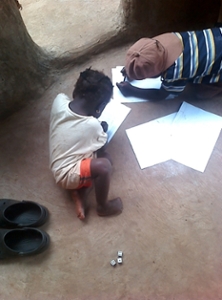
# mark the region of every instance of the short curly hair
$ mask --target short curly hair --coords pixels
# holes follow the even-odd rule
[[[98,102],[98,100],[103,101],[109,102],[109,101],[112,96],[113,90],[113,86],[111,81],[109,77],[104,74],[103,72],[91,69],[92,68],[87,68],[85,71],[81,72],[79,77],[75,85],[73,92],[73,99],[77,96],[83,98],[87,101],[94,102]]]

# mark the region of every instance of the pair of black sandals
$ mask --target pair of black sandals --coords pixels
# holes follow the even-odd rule
[[[49,245],[50,239],[49,235],[44,231],[36,227],[39,227],[46,223],[49,217],[49,212],[47,208],[35,202],[31,201],[21,201],[9,199],[0,199],[0,259],[3,259],[13,257],[21,257],[28,256],[41,253],[47,249]]]

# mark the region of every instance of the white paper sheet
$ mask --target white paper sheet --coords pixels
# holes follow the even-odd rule
[[[222,126],[222,117],[216,115],[205,111],[187,103],[183,102],[173,122],[172,127],[172,138],[171,143],[172,147],[171,151],[172,155],[172,159],[176,161],[201,172],[204,172],[205,169],[210,157],[221,130]]]
[[[108,124],[108,132],[107,130],[108,140],[107,139],[108,143],[112,138],[130,111],[132,109],[116,101],[112,100],[107,104],[107,105],[104,110],[99,119],[101,121],[106,121]]]
[[[124,80],[124,78],[121,72],[123,66],[117,66],[116,68],[112,68],[112,82],[114,87],[113,90],[113,99],[118,101],[122,103],[137,102],[144,102],[148,100],[146,100],[134,97],[124,97],[122,93],[120,91],[116,85],[117,81],[118,83]],[[161,81],[159,76],[158,78],[154,78],[141,80],[134,80],[130,82],[132,85],[140,88],[154,88],[159,89],[161,85]]]
[[[139,164],[142,169],[165,161],[171,159],[183,164],[200,172],[204,172],[222,127],[222,117],[216,115],[205,111],[187,103],[183,102],[178,112],[126,130],[126,131]]]
[[[127,135],[129,139],[141,169],[166,161],[171,159],[170,137],[171,131],[171,125],[177,113],[173,113],[164,117],[142,124],[126,130]]]

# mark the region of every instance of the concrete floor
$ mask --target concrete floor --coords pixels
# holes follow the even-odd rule
[[[111,75],[111,68],[124,63],[124,57],[127,47],[122,47],[102,54],[65,74],[37,101],[31,103],[25,108],[0,124],[0,156],[1,198],[28,199],[46,205],[50,212],[50,221],[42,228],[48,232],[51,238],[50,248],[40,255],[27,258],[1,261],[1,279],[0,300],[173,300],[222,300],[222,213],[221,186],[222,170],[221,166],[222,156],[222,133],[220,135],[204,174],[175,162],[170,161],[142,170],[139,167],[125,132],[127,128],[177,111],[183,100],[206,110],[222,116],[221,98],[205,101],[198,101],[187,97],[175,100],[129,104],[132,110],[110,143],[108,150],[113,159],[114,166],[110,191],[110,198],[119,196],[123,199],[124,211],[120,216],[108,218],[101,218],[96,215],[94,192],[90,194],[90,211],[86,221],[82,222],[76,218],[73,204],[67,192],[56,186],[49,168],[48,137],[49,117],[52,101],[59,92],[63,92],[71,96],[73,86],[80,72],[90,66]],[[124,251],[124,262],[122,266],[111,267],[109,263],[111,259],[116,258],[117,250]],[[64,39],[64,45],[72,32],[65,32],[59,39]],[[25,0],[22,3],[25,11]],[[37,6],[38,0],[32,3]]]

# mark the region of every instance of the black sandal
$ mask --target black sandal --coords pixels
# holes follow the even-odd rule
[[[35,202],[29,201],[21,201],[9,199],[0,199],[0,228],[8,228],[31,227],[38,227],[44,224],[47,220],[49,216],[49,213],[47,208]]]
[[[3,259],[13,257],[21,257],[33,255],[41,253],[47,249],[49,245],[50,240],[49,236],[45,231],[35,228],[26,228],[6,229],[0,229],[0,259]]]

